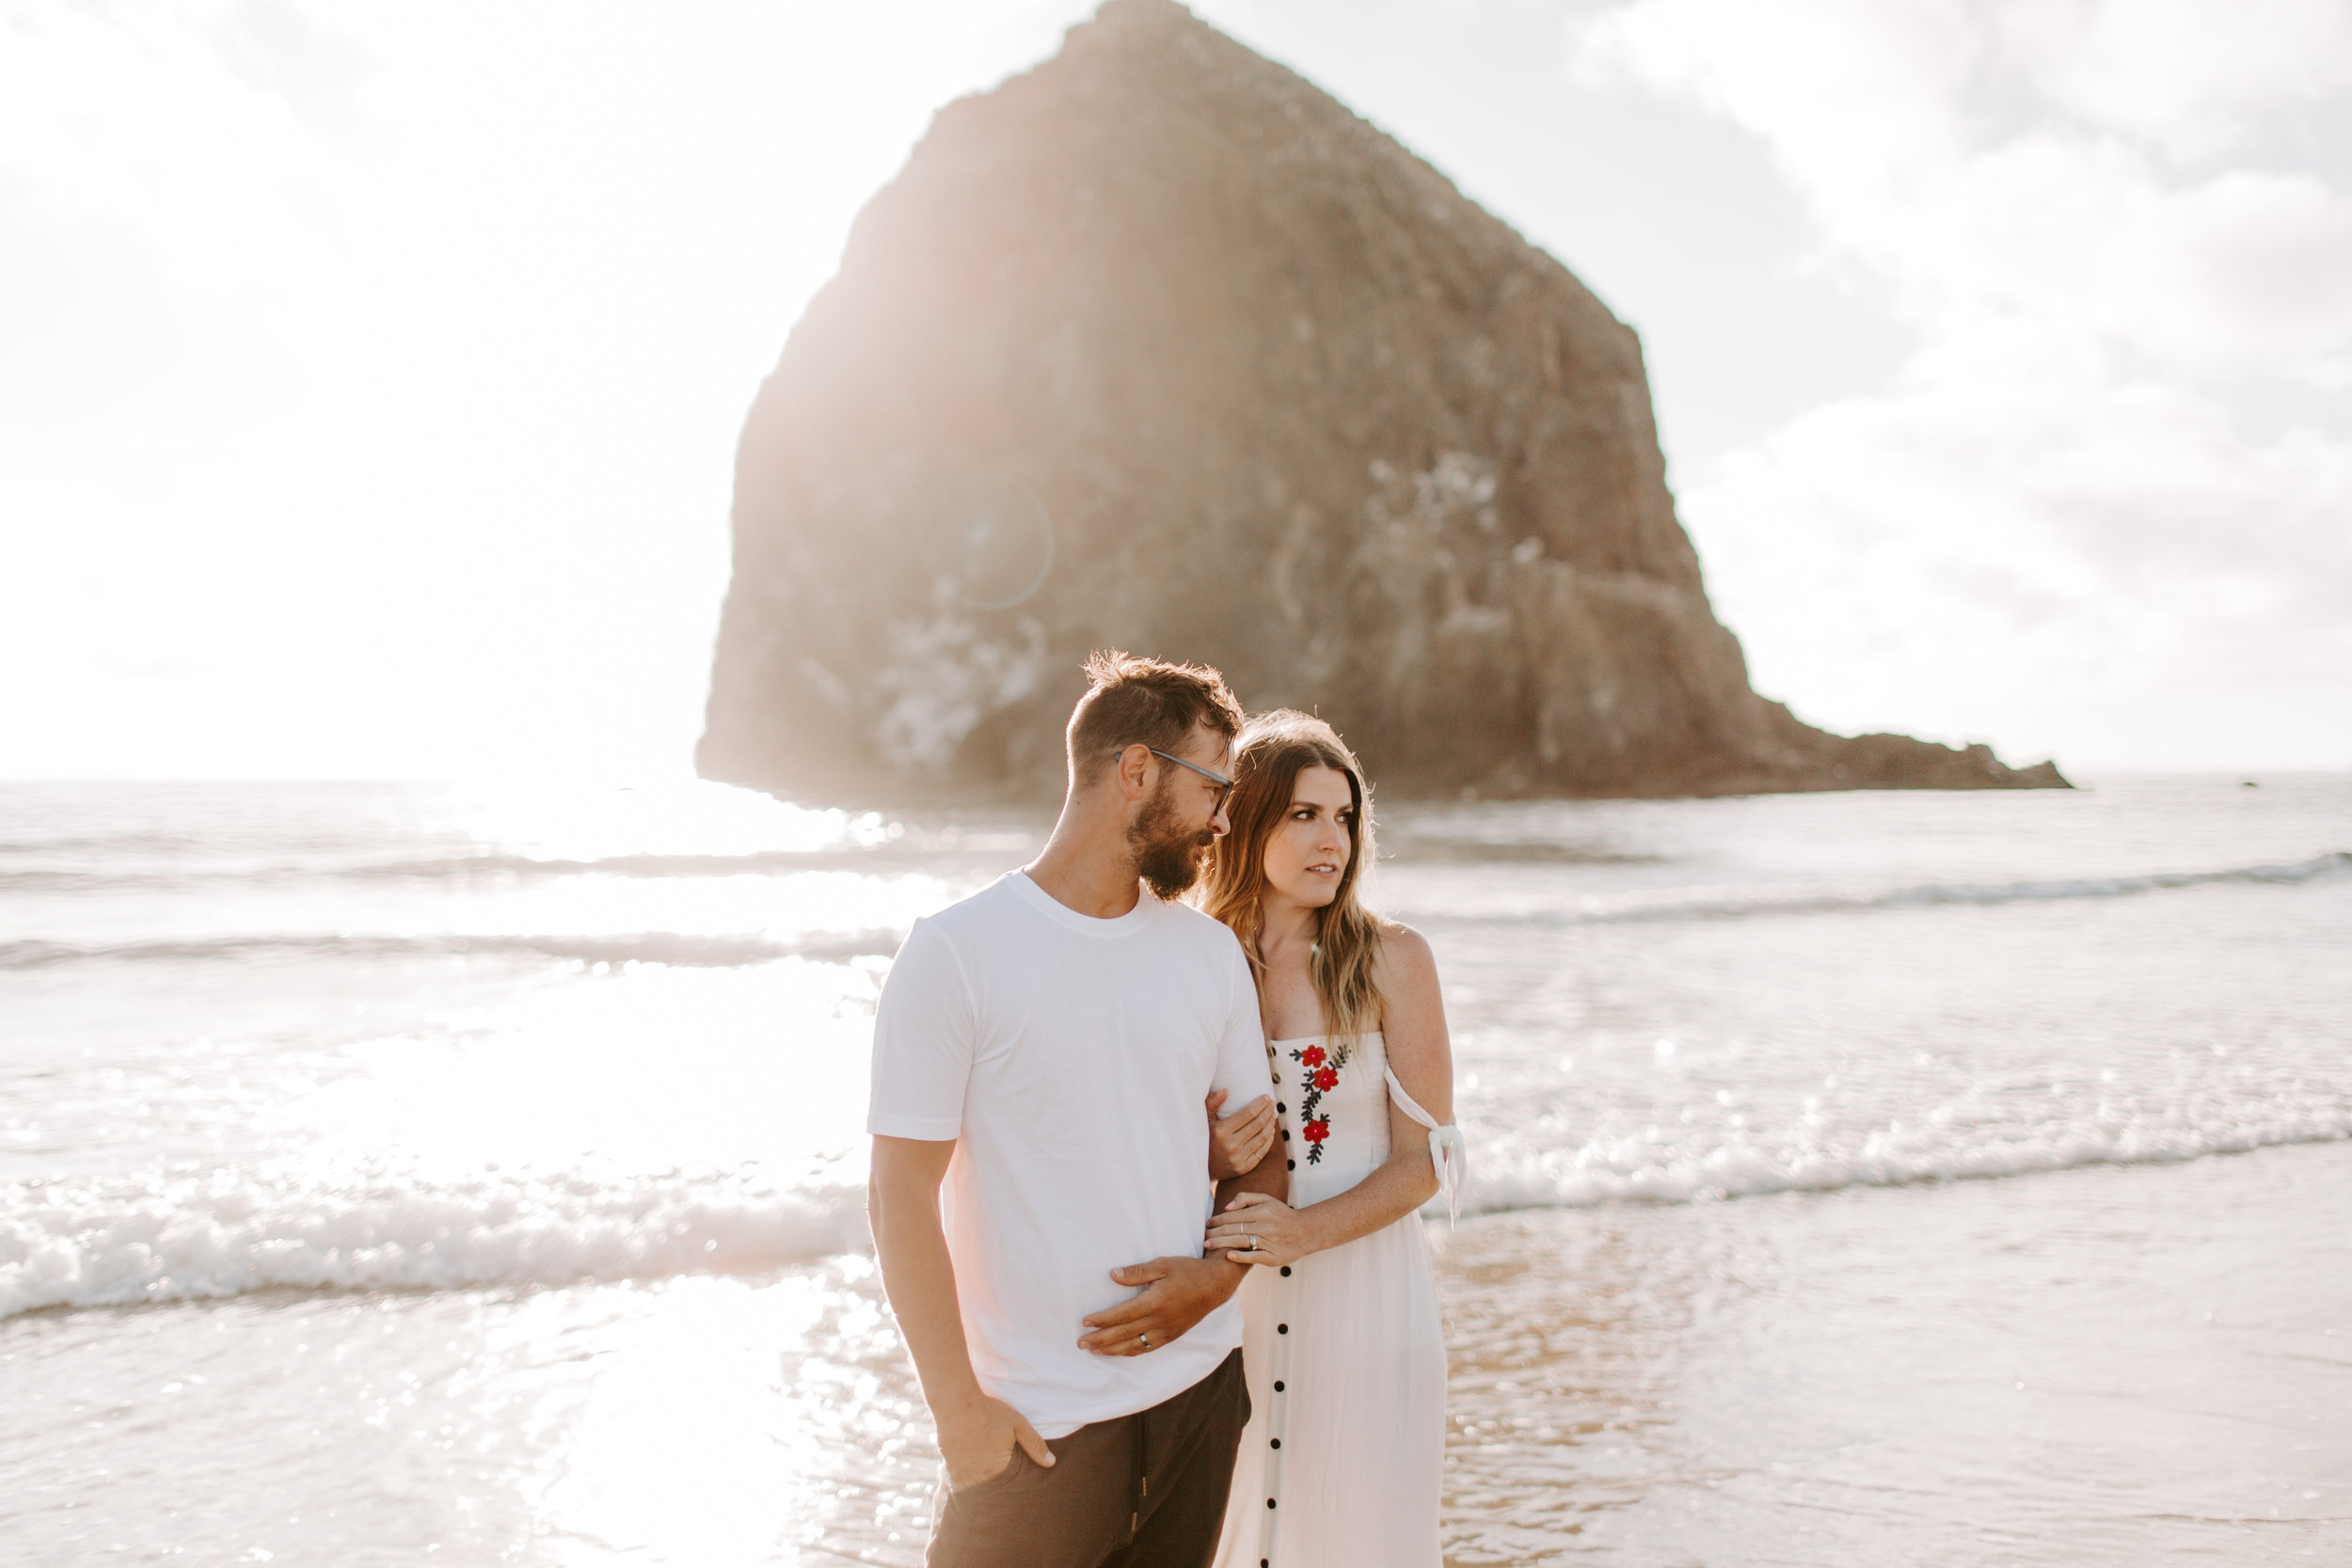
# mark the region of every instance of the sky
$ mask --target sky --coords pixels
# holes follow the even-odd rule
[[[726,570],[732,449],[745,408],[865,199],[898,168],[939,105],[1045,58],[1088,5],[1021,0],[0,0],[0,777],[663,777],[689,768]],[[1895,729],[2085,771],[2352,768],[2352,0],[1201,0],[1195,11],[1338,95],[1570,267],[1643,336],[1670,475],[1720,617],[1743,639],[1756,688],[1831,729]]]

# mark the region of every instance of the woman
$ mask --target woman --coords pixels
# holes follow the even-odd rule
[[[1433,956],[1421,935],[1363,910],[1356,892],[1373,850],[1368,795],[1358,762],[1326,722],[1285,710],[1255,718],[1241,737],[1226,834],[1212,850],[1204,905],[1236,932],[1257,975],[1278,1086],[1275,1108],[1289,1170],[1290,1202],[1245,1193],[1211,1220],[1207,1245],[1255,1268],[1240,1291],[1248,1323],[1244,1355],[1253,1414],[1242,1440],[1217,1560],[1219,1568],[1436,1568],[1446,1365],[1434,1277],[1418,1211],[1441,1186],[1454,1197],[1462,1161],[1452,1115],[1450,1051]],[[1249,1117],[1234,1117],[1212,1159],[1235,1159],[1224,1143],[1248,1137]]]

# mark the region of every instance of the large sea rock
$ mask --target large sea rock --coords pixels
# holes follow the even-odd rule
[[[1667,488],[1637,336],[1562,266],[1341,103],[1163,0],[1111,0],[1044,65],[941,111],[904,168],[859,214],[836,277],[813,299],[751,410],[738,457],[733,564],[698,765],[706,775],[809,799],[1051,798],[1062,785],[1061,735],[1088,650],[1109,645],[1219,666],[1248,705],[1317,709],[1342,730],[1391,794],[1658,794],[1831,788],[2062,786],[2055,767],[2011,770],[1980,746],[1959,751],[1895,736],[1829,736],[1752,692],[1738,641],[1715,618]]]

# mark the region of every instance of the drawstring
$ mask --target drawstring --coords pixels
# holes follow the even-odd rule
[[[1148,1479],[1147,1466],[1148,1446],[1145,1429],[1146,1414],[1138,1413],[1135,1418],[1135,1486],[1133,1490],[1131,1518],[1131,1540],[1139,1533],[1141,1513],[1148,1500]]]

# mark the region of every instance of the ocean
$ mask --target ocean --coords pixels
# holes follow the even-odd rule
[[[1460,1225],[1435,1227],[1454,1362],[1445,1534],[1454,1564],[2352,1562],[2352,775],[2106,779],[2082,791],[1387,805],[1370,898],[1427,934],[1440,958],[1473,1175]],[[869,1260],[861,1128],[873,997],[907,924],[1027,860],[1051,824],[1041,813],[809,810],[711,784],[620,790],[133,783],[0,785],[0,1559],[11,1563],[916,1563],[936,1450]]]

